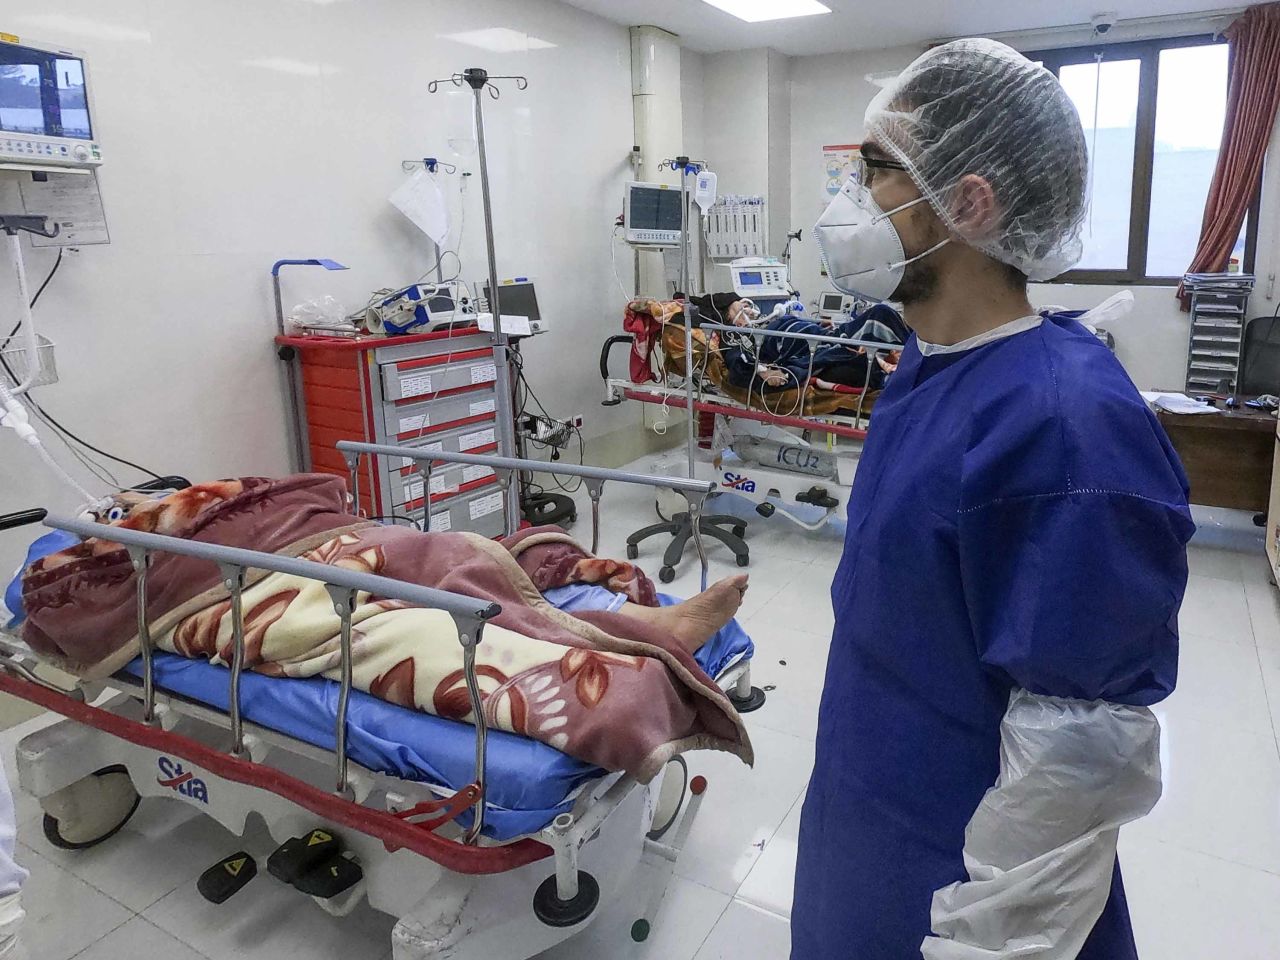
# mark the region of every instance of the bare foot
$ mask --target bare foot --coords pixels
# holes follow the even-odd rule
[[[621,608],[621,612],[657,625],[668,631],[682,648],[692,654],[714,636],[738,611],[748,586],[748,574],[738,574],[719,581],[701,593],[674,606],[653,608],[627,603]]]

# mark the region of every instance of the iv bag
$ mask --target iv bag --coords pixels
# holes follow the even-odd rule
[[[717,174],[708,170],[704,170],[697,175],[694,196],[694,200],[705,215],[709,209],[715,202],[717,195]]]

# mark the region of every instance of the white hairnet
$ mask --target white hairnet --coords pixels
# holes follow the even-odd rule
[[[1081,256],[1080,230],[1085,209],[1088,156],[1078,111],[1054,75],[1002,43],[979,38],[956,40],[925,52],[872,100],[865,117],[866,137],[907,167],[908,172],[943,221],[963,240],[1036,280],[1049,279],[1071,267]],[[977,174],[989,182],[1001,212],[1000,222],[978,235],[959,226],[952,214],[951,192],[965,174]]]

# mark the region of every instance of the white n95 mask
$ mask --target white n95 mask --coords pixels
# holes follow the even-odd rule
[[[923,195],[885,213],[873,198],[870,190],[851,176],[814,225],[814,232],[832,285],[840,292],[879,301],[889,300],[897,288],[907,265],[939,249],[951,240],[946,239],[914,257],[906,258],[900,235],[889,218],[894,214],[924,201]]]

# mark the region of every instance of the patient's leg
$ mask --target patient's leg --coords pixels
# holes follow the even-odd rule
[[[619,612],[658,626],[670,633],[681,647],[691,653],[695,652],[729,621],[738,611],[748,585],[748,575],[742,574],[721,580],[694,597],[669,607],[649,607],[627,602],[620,608]]]

